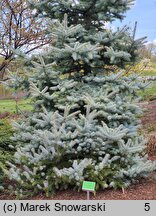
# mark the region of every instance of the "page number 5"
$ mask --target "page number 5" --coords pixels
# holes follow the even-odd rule
[[[150,203],[145,203],[144,209],[145,211],[149,211],[150,209]]]

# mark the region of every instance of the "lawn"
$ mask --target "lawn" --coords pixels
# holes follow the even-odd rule
[[[148,86],[144,92],[140,92],[140,94],[139,94],[142,98],[143,100],[147,100],[153,96],[154,95],[156,95],[156,81],[153,81],[149,87]],[[146,69],[140,74],[143,76],[156,76],[156,63],[152,63],[151,66],[151,68],[150,69]]]
[[[150,100],[148,99],[152,98],[153,95],[156,95],[156,81],[153,81],[150,86],[145,89],[145,91],[141,91],[139,92],[139,96],[143,97],[142,98],[142,100]]]
[[[16,113],[16,104],[15,100],[11,99],[2,99],[4,100],[0,100],[0,113],[5,112]],[[19,110],[24,111],[28,110],[27,111],[33,110],[32,109],[31,100],[29,99],[22,99],[24,100],[20,100],[17,105],[18,105]]]
[[[153,70],[147,70],[143,71],[141,75],[144,76],[156,76],[156,68],[155,70],[151,69]]]

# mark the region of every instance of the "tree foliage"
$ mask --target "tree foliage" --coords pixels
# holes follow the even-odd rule
[[[10,178],[15,180],[17,183],[15,192],[20,196],[41,192],[45,192],[47,196],[55,192],[56,189],[78,188],[80,191],[83,180],[96,181],[97,189],[101,188],[104,189],[109,187],[118,188],[127,187],[132,183],[136,182],[141,178],[147,177],[155,168],[155,163],[149,160],[144,151],[146,140],[138,134],[138,130],[140,123],[138,116],[142,113],[140,108],[136,104],[139,99],[137,94],[138,90],[143,90],[147,84],[137,80],[137,75],[124,76],[122,72],[114,73],[105,71],[105,66],[109,67],[113,65],[123,68],[128,62],[136,60],[137,56],[136,49],[142,45],[142,39],[135,40],[134,35],[130,35],[125,28],[116,32],[106,29],[101,20],[106,21],[110,21],[115,18],[121,19],[123,14],[130,6],[133,1],[116,0],[106,1],[97,0],[87,1],[74,1],[68,0],[48,1],[39,1],[32,6],[37,8],[38,15],[44,15],[49,17],[53,20],[49,24],[49,31],[51,31],[55,42],[48,52],[42,54],[37,61],[33,61],[34,69],[33,75],[29,78],[30,88],[30,92],[34,100],[34,112],[26,119],[21,122],[14,125],[17,131],[12,139],[20,144],[19,145],[14,156],[15,160],[14,163],[9,163],[10,170],[6,172]]]

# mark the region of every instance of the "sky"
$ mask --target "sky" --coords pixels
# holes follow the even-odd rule
[[[147,36],[147,41],[149,42],[153,42],[153,40],[156,44],[156,0],[136,0],[136,2],[134,6],[124,15],[126,16],[125,19],[121,22],[119,21],[115,22],[115,26],[119,26],[120,27],[123,25],[128,24],[128,26],[133,27],[136,20],[138,23],[138,25],[136,34],[136,38]]]

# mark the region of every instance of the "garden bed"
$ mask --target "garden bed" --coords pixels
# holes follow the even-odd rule
[[[153,173],[150,177],[150,178],[146,180],[142,180],[140,183],[132,185],[126,189],[125,188],[124,194],[121,189],[114,190],[112,189],[106,189],[102,191],[98,191],[96,195],[91,194],[91,199],[96,200],[156,200],[156,173]],[[57,192],[55,196],[48,198],[44,196],[46,195],[40,194],[37,196],[29,198],[27,199],[40,200],[85,200],[86,198],[86,192],[80,191],[82,192],[78,192],[71,190],[67,190],[65,191],[61,191]],[[15,196],[9,196],[11,195],[5,193],[1,193],[0,196],[0,200],[4,200],[15,199]]]

